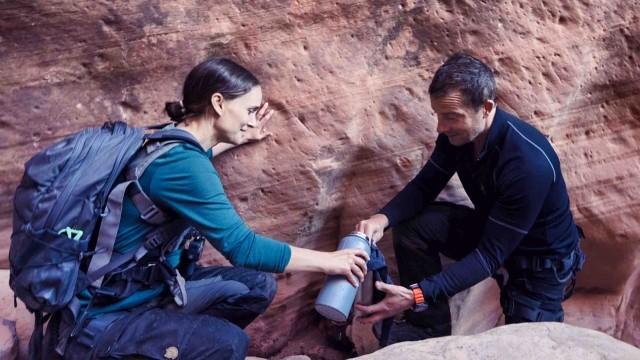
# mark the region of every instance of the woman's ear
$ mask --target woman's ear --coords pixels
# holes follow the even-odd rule
[[[214,110],[218,117],[222,115],[223,111],[223,104],[224,100],[223,96],[219,93],[214,93],[211,97],[211,104]]]

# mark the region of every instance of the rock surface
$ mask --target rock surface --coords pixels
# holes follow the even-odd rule
[[[395,344],[371,354],[356,358],[363,360],[376,360],[401,359],[405,360],[458,359],[552,359],[575,360],[595,360],[606,359],[631,360],[640,358],[640,349],[620,341],[600,332],[558,323],[537,323],[533,324],[519,324],[503,326],[479,334],[468,336],[454,336],[411,342],[407,342]]]
[[[0,308],[0,325],[4,323],[10,323],[13,330],[12,336],[15,347],[15,354],[19,355],[18,359],[26,359],[29,341],[34,325],[34,319],[33,315],[29,313],[22,302],[18,301],[18,306],[14,308],[14,300],[13,293],[8,285],[9,279],[9,270],[0,270],[0,284],[3,284],[0,288],[0,304],[4,304]],[[0,360],[5,360],[1,356]],[[2,339],[6,338],[3,335]]]
[[[371,214],[389,199],[421,168],[433,146],[435,123],[426,91],[430,77],[448,54],[468,48],[494,68],[498,79],[498,103],[548,134],[561,159],[576,219],[589,236],[584,245],[589,260],[579,279],[578,294],[566,304],[567,322],[597,329],[636,345],[640,344],[640,216],[640,66],[640,5],[637,1],[611,0],[553,0],[530,2],[504,1],[499,7],[485,1],[310,1],[259,1],[221,0],[216,2],[139,0],[124,2],[96,1],[20,1],[0,2],[0,185],[0,266],[6,268],[11,222],[11,198],[26,160],[38,150],[69,133],[108,120],[122,119],[140,125],[166,121],[161,111],[165,101],[178,100],[182,78],[194,64],[211,55],[231,56],[254,71],[263,83],[266,98],[278,112],[269,125],[275,137],[221,156],[215,162],[229,195],[243,217],[256,230],[295,245],[323,250],[334,250],[340,237],[351,230],[358,219]],[[252,354],[267,356],[289,351],[284,348],[319,323],[311,305],[322,283],[322,276],[311,274],[284,274],[279,276],[280,291],[272,308],[248,329],[253,338]],[[481,312],[461,310],[460,334],[482,331],[495,319],[495,292],[479,296],[476,303],[491,314],[483,319]],[[455,181],[445,195],[462,200]],[[393,260],[389,237],[384,239],[383,251]],[[220,256],[208,251],[206,262],[220,263]]]
[[[18,339],[17,339],[15,322],[10,321],[2,319],[0,322],[0,360],[13,360],[17,358],[18,352]]]

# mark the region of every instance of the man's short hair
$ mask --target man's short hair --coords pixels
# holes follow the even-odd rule
[[[478,59],[465,53],[456,53],[447,59],[444,64],[438,68],[429,87],[429,94],[434,97],[446,96],[453,91],[460,90],[467,103],[475,110],[479,109],[487,100],[495,100],[496,92],[496,85],[492,70],[488,66]]]

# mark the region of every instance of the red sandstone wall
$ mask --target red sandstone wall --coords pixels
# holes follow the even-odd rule
[[[165,120],[161,111],[165,101],[178,99],[182,79],[194,64],[211,55],[231,56],[253,70],[263,82],[266,98],[278,111],[269,128],[277,135],[262,143],[247,146],[214,161],[233,203],[249,224],[258,231],[299,246],[332,251],[339,237],[352,229],[357,220],[372,213],[399,190],[425,162],[435,138],[435,124],[426,93],[429,79],[439,64],[452,52],[469,48],[497,71],[500,105],[516,113],[548,134],[562,161],[576,219],[589,235],[584,247],[590,259],[579,280],[578,294],[567,305],[567,321],[601,330],[636,345],[640,344],[640,306],[637,298],[640,281],[640,151],[640,66],[639,2],[618,0],[472,1],[214,1],[75,1],[5,1],[0,3],[0,264],[5,268],[9,243],[12,193],[22,173],[22,165],[35,151],[69,133],[107,120],[124,119],[133,124],[149,124]],[[316,275],[280,275],[280,293],[272,309],[251,327],[255,352],[270,355],[316,321],[311,305],[323,278]]]

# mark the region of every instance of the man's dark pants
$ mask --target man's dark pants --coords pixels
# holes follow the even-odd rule
[[[186,282],[187,304],[182,309],[173,304],[151,304],[120,312],[101,315],[87,324],[77,337],[70,342],[65,352],[65,359],[163,359],[167,358],[192,359],[244,359],[247,351],[249,340],[243,329],[260,314],[264,312],[275,296],[277,285],[273,275],[243,268],[215,266],[197,269]]]
[[[401,284],[407,286],[421,281],[426,277],[439,273],[442,269],[439,253],[455,260],[461,259],[477,247],[483,232],[484,225],[487,219],[469,207],[440,202],[435,202],[417,217],[393,228],[394,248],[397,260]],[[505,316],[505,323],[545,321],[563,321],[562,302],[569,269],[550,269],[535,271],[516,269],[505,265],[509,275],[506,284],[501,284],[501,302]],[[423,329],[421,338],[451,335],[451,318],[448,299],[444,298],[431,304],[426,311],[417,313],[408,310],[404,316],[409,323]]]

